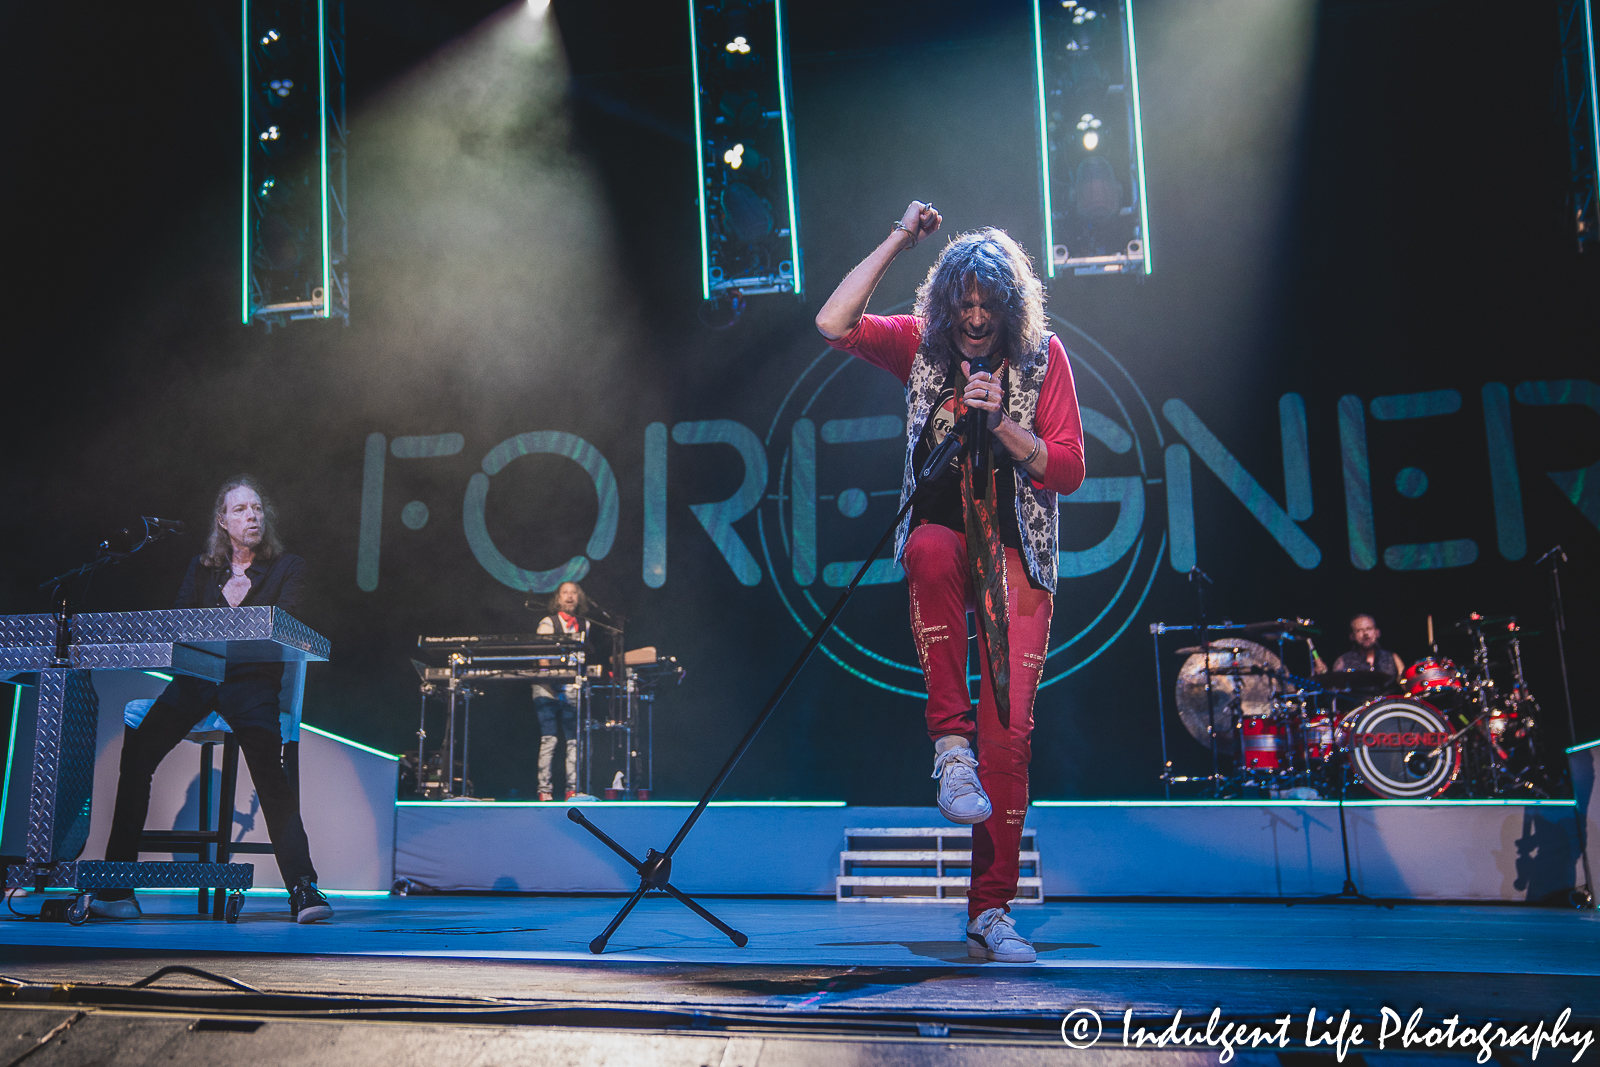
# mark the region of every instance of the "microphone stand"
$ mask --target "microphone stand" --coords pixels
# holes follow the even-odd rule
[[[1363,894],[1353,880],[1345,814],[1345,803],[1349,777],[1348,757],[1341,754],[1340,763],[1340,790],[1338,806],[1345,877],[1341,890],[1335,893],[1313,898],[1307,903],[1351,903],[1370,904],[1392,910],[1394,905]]]
[[[1562,677],[1567,719],[1571,744],[1579,744],[1576,734],[1564,640],[1565,634],[1564,612],[1559,575],[1560,565],[1568,561],[1562,546],[1556,545],[1535,562],[1535,567],[1549,561],[1552,590],[1552,609],[1558,656]]]
[[[89,562],[45,581],[37,587],[41,590],[49,590],[53,604],[56,628],[53,667],[63,668],[71,666],[72,621],[78,605],[86,600],[89,585],[95,572],[105,566],[119,562],[162,536],[182,534],[182,523],[166,523],[142,516],[143,534],[135,534],[132,528],[122,528],[99,544],[94,558]],[[84,582],[74,597],[72,582],[81,578]]]
[[[1559,576],[1560,565],[1568,561],[1562,546],[1556,545],[1537,560],[1535,566],[1549,562],[1552,591],[1552,610],[1559,662],[1561,669],[1569,734],[1573,746],[1579,743],[1576,733],[1564,641],[1565,631],[1564,611]],[[1577,907],[1593,910],[1596,906],[1593,878],[1588,861],[1586,828],[1579,819],[1580,850],[1585,882],[1584,886],[1573,890],[1571,897]],[[1571,776],[1570,760],[1567,770]]]
[[[830,632],[864,575],[887,546],[924,489],[938,479],[959,456],[980,443],[987,428],[984,413],[978,409],[969,409],[929,456],[917,474],[915,486],[892,521],[786,673],[665,850],[649,849],[641,861],[589,820],[578,807],[568,808],[567,817],[588,831],[630,865],[639,877],[639,885],[601,934],[589,943],[590,952],[598,955],[641,899],[651,890],[665,892],[711,924],[742,949],[749,937],[729,926],[670,883],[673,856],[761,730],[825,636]],[[966,439],[957,435],[965,428]]]

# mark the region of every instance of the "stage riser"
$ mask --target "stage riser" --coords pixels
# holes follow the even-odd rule
[[[394,803],[399,780],[396,761],[303,728],[299,749],[302,816],[322,886],[340,890],[388,890],[393,880]],[[167,682],[136,671],[94,671],[94,685],[100,700],[89,833],[81,858],[103,858],[112,820],[124,737],[123,708],[128,701],[158,696]],[[197,828],[200,747],[184,741],[167,756],[153,776],[148,829],[193,829]],[[30,752],[23,749],[17,757],[2,840],[6,851],[20,850],[26,823]],[[262,843],[269,841],[246,761],[240,756],[234,840]],[[244,856],[255,865],[255,888],[282,888],[282,878],[271,855]],[[25,729],[32,731],[34,690],[24,688],[21,708]],[[213,750],[213,788],[220,787],[221,747]],[[193,855],[143,854],[143,860],[193,860]]]
[[[1338,810],[1334,806],[1233,804],[1032,807],[1026,823],[1038,836],[1046,896],[1295,897],[1337,892],[1344,881]],[[1570,805],[1346,807],[1353,875],[1363,893],[1388,899],[1518,901],[1543,899],[1579,884],[1577,810]],[[623,892],[638,885],[628,868],[566,817],[564,804],[518,807],[448,804],[400,805],[397,814],[396,874],[439,889],[541,892]],[[708,811],[675,859],[673,883],[689,893],[832,895],[846,828],[934,825],[940,820],[934,808],[713,808]],[[668,844],[688,809],[595,804],[584,807],[591,820],[637,854]]]

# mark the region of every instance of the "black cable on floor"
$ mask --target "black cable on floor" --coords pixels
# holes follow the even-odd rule
[[[168,965],[145,977],[131,984],[128,988],[143,988],[148,987],[168,974],[184,974],[202,978],[245,992],[263,994],[262,990],[229,977],[213,973],[202,969],[184,965]]]
[[[15,894],[21,890],[9,889],[5,891],[6,906],[10,910],[12,914],[20,918],[29,919],[38,918],[36,916],[16,911],[13,901]]]

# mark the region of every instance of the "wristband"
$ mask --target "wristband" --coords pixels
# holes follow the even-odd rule
[[[904,232],[911,237],[911,245],[906,248],[914,247],[918,241],[917,235],[900,221],[896,220],[892,226],[891,233],[898,231]]]
[[[1039,452],[1041,447],[1041,439],[1031,431],[1029,431],[1034,441],[1033,449],[1027,457],[1021,461],[1021,465],[1025,468],[1035,459]]]

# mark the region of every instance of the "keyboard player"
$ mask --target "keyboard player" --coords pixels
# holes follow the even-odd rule
[[[538,761],[538,795],[541,802],[554,800],[553,762],[558,740],[565,740],[565,797],[570,799],[577,794],[578,749],[576,708],[579,700],[580,681],[576,678],[562,688],[560,697],[549,686],[536,681],[532,686],[533,703],[539,721],[541,736]],[[563,582],[547,604],[548,615],[541,619],[535,631],[541,635],[562,634],[587,637],[589,601],[576,582]]]
[[[289,781],[282,759],[279,707],[282,667],[278,664],[230,664],[220,685],[181,675],[169,684],[135,728],[125,729],[114,815],[106,851],[107,861],[135,862],[149,806],[152,777],[165,756],[206,716],[216,710],[235,733],[253,780],[284,885],[289,887],[289,911],[299,924],[331,919],[333,911],[319,888],[301,815],[298,788]],[[175,606],[184,609],[273,605],[291,613],[299,610],[306,584],[306,560],[283,549],[275,529],[275,510],[258,483],[246,474],[227,479],[217,495],[211,529],[203,553],[191,561]],[[97,890],[89,912],[100,919],[138,918],[142,911],[131,889]]]

